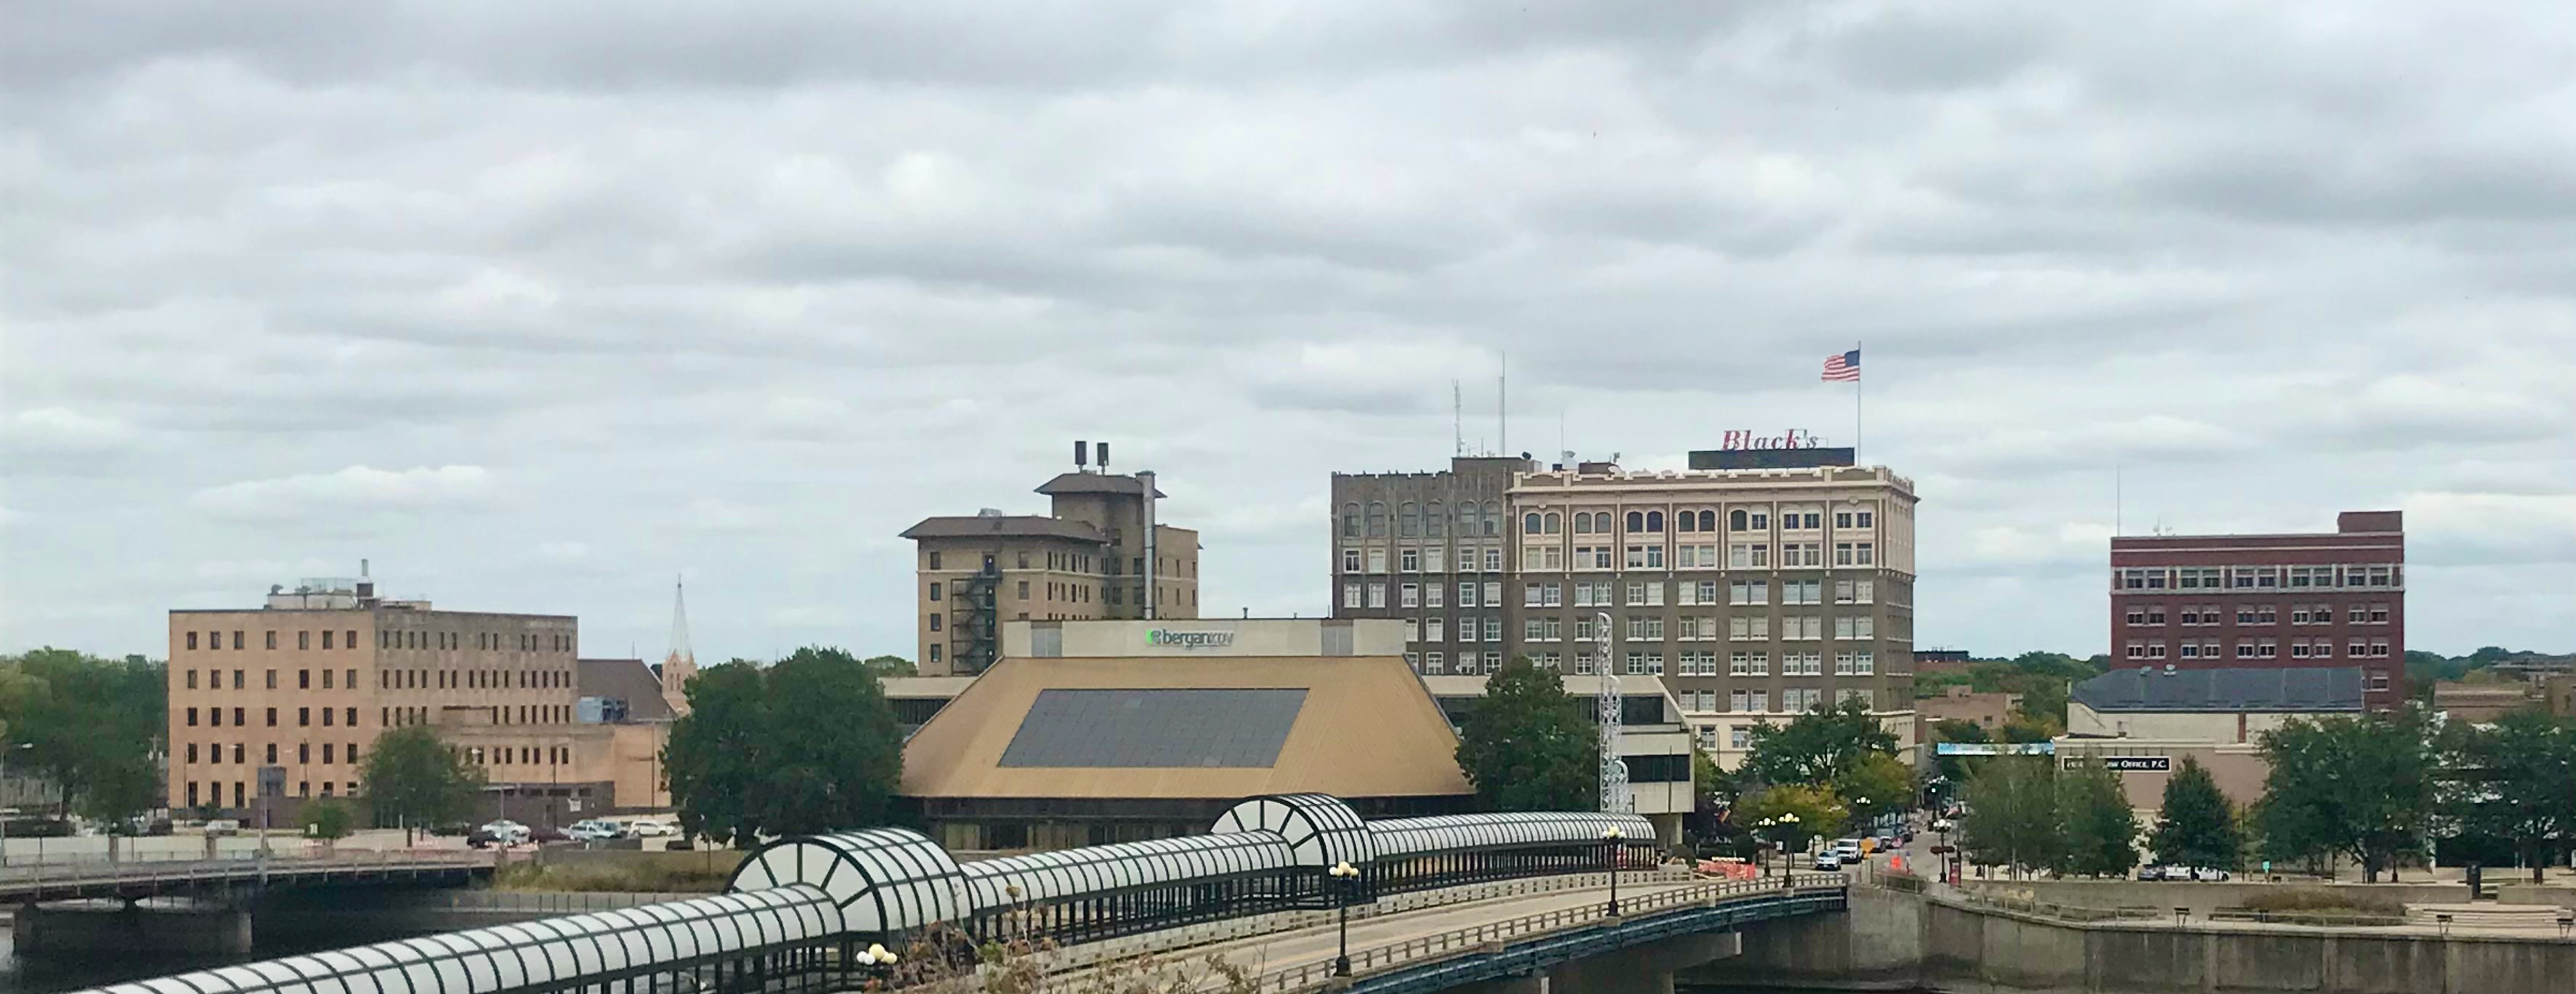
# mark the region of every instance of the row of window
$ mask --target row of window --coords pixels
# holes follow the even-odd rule
[[[559,746],[548,747],[523,746],[519,747],[468,747],[464,749],[465,760],[473,765],[496,766],[519,765],[563,765],[571,762],[569,747]]]
[[[2155,590],[2390,589],[2402,586],[2402,565],[2394,564],[2348,565],[2274,565],[2211,567],[2124,567],[2113,570],[2113,589],[2130,591]]]
[[[1874,567],[1877,563],[1873,541],[1822,543],[1733,543],[1722,548],[1716,544],[1640,544],[1561,547],[1553,544],[1524,546],[1520,567],[1530,571],[1605,571],[1626,569],[1767,569],[1813,567]],[[1343,548],[1340,569],[1345,574],[1383,574],[1389,572],[1388,549]],[[1395,573],[1445,572],[1445,550],[1434,548],[1394,550]],[[1466,571],[1501,572],[1503,565],[1501,548],[1485,548],[1480,557],[1474,549],[1461,549],[1457,569]]]
[[[1675,694],[1686,713],[1772,713],[1769,692],[1762,689],[1735,689],[1722,696],[1715,690],[1686,691]],[[1795,687],[1783,689],[1781,701],[1783,713],[1803,713],[1824,700],[1825,688]],[[1838,688],[1835,701],[1857,699],[1874,708],[1875,696],[1872,688]],[[1745,748],[1740,742],[1734,748]],[[1704,735],[1714,730],[1703,729]],[[1725,704],[1724,712],[1718,706]]]
[[[2287,644],[2288,659],[2334,659],[2335,642],[2332,638],[2291,639]],[[2223,659],[2221,639],[2185,640],[2170,644],[2174,659]],[[2274,659],[2282,656],[2282,644],[2272,639],[2241,639],[2234,644],[2234,659]],[[2390,657],[2393,651],[2389,640],[2353,638],[2346,643],[2346,657],[2357,659]],[[2169,642],[2134,640],[2125,644],[2125,658],[2147,660],[2167,658]]]
[[[1420,505],[1407,501],[1398,505],[1393,516],[1394,528],[1403,538],[1445,537],[1453,520],[1450,510],[1439,500]],[[1364,506],[1355,502],[1345,504],[1342,512],[1341,533],[1346,538],[1364,537],[1387,538],[1390,530],[1389,508],[1385,502],[1371,502]],[[1500,501],[1461,501],[1454,506],[1454,524],[1458,536],[1497,535],[1505,519]]]
[[[1438,547],[1397,549],[1394,560],[1399,572],[1447,572],[1446,550]],[[1349,574],[1365,573],[1380,574],[1389,572],[1389,551],[1383,548],[1360,549],[1351,546],[1342,551],[1342,572]],[[1481,549],[1465,548],[1458,550],[1456,568],[1460,571],[1480,571],[1499,572],[1503,569],[1502,548],[1496,546]]]
[[[1457,665],[1454,672],[1458,675],[1479,675],[1499,671],[1506,660],[1505,654],[1500,652],[1465,651],[1457,654]],[[1416,672],[1425,675],[1443,675],[1448,672],[1446,665],[1446,654],[1440,650],[1425,653],[1407,652],[1404,659]],[[1553,654],[1528,653],[1534,665],[1550,667],[1557,665]]]
[[[359,745],[353,742],[342,748],[337,743],[320,743],[320,765],[336,765],[342,756],[349,765],[358,765],[360,761]],[[220,765],[225,763],[226,745],[221,743],[209,743],[204,746],[205,764]],[[313,743],[298,743],[296,749],[296,763],[313,765],[315,752]],[[278,765],[280,761],[280,746],[276,743],[267,743],[262,762],[266,765]],[[230,763],[245,764],[247,753],[244,743],[231,743],[230,748]],[[185,745],[185,764],[197,764],[200,760],[200,745],[192,742]]]
[[[2211,626],[2223,624],[2228,613],[2220,604],[2180,605],[2172,611],[2176,624],[2187,626]],[[2287,613],[2292,625],[2329,625],[2335,622],[2338,613],[2332,604],[2292,604]],[[2355,625],[2391,624],[2391,605],[2387,603],[2350,604],[2345,613],[2346,623]],[[2276,625],[2282,613],[2275,604],[2244,604],[2234,606],[2233,613],[2237,625]],[[2164,605],[2132,605],[2123,613],[2127,624],[2134,626],[2153,626],[2167,624],[2168,611]]]
[[[195,808],[207,805],[223,806],[224,784],[218,781],[205,781],[202,794],[199,781],[188,781],[186,785],[187,807]],[[234,780],[231,785],[231,808],[245,808],[248,803],[248,782]],[[296,786],[295,797],[308,798],[313,797],[313,784],[309,781],[299,781]],[[325,780],[321,785],[320,796],[327,798],[334,797],[335,783]],[[346,796],[356,797],[360,788],[356,781],[345,782]]]
[[[462,646],[461,632],[379,630],[379,649],[454,649]],[[520,651],[572,651],[576,642],[572,635],[559,633],[521,633],[515,647]],[[320,650],[359,649],[358,633],[355,629],[338,630],[323,629],[318,632]],[[476,633],[476,649],[499,650],[505,646],[502,633]],[[226,631],[205,631],[201,643],[207,651],[225,650]],[[316,631],[296,631],[296,650],[314,649]],[[229,631],[231,650],[245,649],[246,632],[242,630]],[[201,647],[200,632],[184,632],[184,646],[190,651]],[[265,650],[279,649],[279,631],[263,631]]]
[[[1684,509],[1671,512],[1670,525],[1673,532],[1719,532],[1719,515],[1715,509]],[[1576,511],[1571,518],[1572,534],[1616,534],[1622,521],[1613,511]],[[1726,513],[1727,532],[1769,531],[1771,524],[1770,510],[1736,509]],[[1664,510],[1629,510],[1624,515],[1625,533],[1665,533],[1668,521]],[[1778,513],[1781,530],[1820,530],[1825,526],[1825,514],[1817,508],[1790,508]],[[1530,511],[1522,516],[1523,535],[1559,534],[1567,521],[1556,511]],[[1874,510],[1860,508],[1842,508],[1832,514],[1835,529],[1865,529],[1873,527]]]
[[[323,727],[332,727],[336,724],[344,724],[349,727],[357,727],[357,708],[299,707],[296,711],[296,727],[311,727],[317,710]],[[202,708],[208,727],[225,727],[227,708],[218,707]],[[233,706],[229,709],[231,726],[247,727],[247,709]],[[275,727],[279,725],[280,709],[276,707],[264,708],[264,727]],[[200,707],[186,707],[184,711],[184,722],[187,727],[199,726]]]
[[[573,687],[575,677],[571,670],[440,669],[379,669],[379,689],[425,689],[434,683],[437,689],[561,689]],[[341,669],[297,669],[295,690],[315,690],[315,674],[319,674],[319,690],[357,689],[360,683],[357,668]],[[225,669],[204,669],[204,689],[225,690]],[[185,690],[200,689],[200,671],[193,668],[182,671]],[[246,669],[230,669],[230,689],[245,689]],[[279,689],[281,670],[264,670],[264,689]]]
[[[1734,605],[1745,606],[1772,604],[1773,582],[1768,580],[1679,580],[1672,585],[1673,603],[1684,606]],[[1572,606],[1663,606],[1667,589],[1665,581],[1627,581],[1624,602],[1618,600],[1618,581],[1574,581],[1570,584]],[[1812,605],[1825,603],[1825,580],[1788,580],[1778,583],[1779,605]],[[1523,607],[1556,607],[1566,603],[1566,587],[1555,581],[1524,583]],[[1875,583],[1867,579],[1842,579],[1831,583],[1835,604],[1868,604],[1874,601]]]

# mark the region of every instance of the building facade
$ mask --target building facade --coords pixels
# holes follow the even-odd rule
[[[1946,688],[1942,695],[1915,701],[1916,719],[1926,738],[1930,737],[1930,726],[1949,720],[1965,721],[1976,725],[1999,739],[2004,725],[2010,721],[2022,695],[2002,692],[1974,692],[1970,687],[1953,685]]]
[[[1408,658],[1424,675],[1486,675],[1515,654],[1574,673],[1657,677],[1682,705],[1684,720],[1724,767],[1740,763],[1755,725],[1784,722],[1815,705],[1860,698],[1906,743],[1914,742],[1911,685],[1915,496],[1910,482],[1881,467],[1823,466],[1742,470],[1625,472],[1609,462],[1540,468],[1525,459],[1459,459],[1447,473],[1335,475],[1333,483],[1335,617],[1397,617],[1409,626]]]
[[[2336,532],[2269,535],[2122,536],[2111,539],[2111,646],[2116,665],[2197,669],[2232,667],[2356,667],[2363,671],[2366,703],[2371,710],[2392,709],[2405,699],[2404,651],[2404,540],[2401,511],[2340,513]]]
[[[989,667],[1001,656],[1000,623],[1018,620],[1185,619],[1198,617],[1198,537],[1195,530],[1162,524],[1156,515],[1162,495],[1151,472],[1115,475],[1106,471],[1107,444],[1100,445],[1101,467],[1088,465],[1088,446],[1076,442],[1076,470],[1059,475],[1036,489],[1053,501],[1049,515],[1007,515],[989,508],[975,515],[926,518],[901,534],[916,543],[918,670],[924,675],[974,675]]]
[[[260,802],[259,770],[274,767],[284,776],[270,814],[281,821],[302,798],[360,795],[364,758],[377,736],[392,728],[429,724],[484,771],[495,788],[496,810],[508,810],[509,797],[577,799],[607,790],[575,765],[572,731],[575,720],[577,620],[571,616],[434,610],[427,601],[379,600],[370,580],[307,580],[292,592],[273,587],[263,608],[244,610],[172,610],[169,615],[167,798],[173,807],[218,809],[248,818]]]

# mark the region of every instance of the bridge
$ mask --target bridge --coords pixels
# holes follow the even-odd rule
[[[398,883],[459,885],[490,876],[495,865],[492,856],[466,853],[359,852],[341,856],[126,861],[23,865],[0,868],[0,903],[23,904],[76,899],[126,899],[224,893],[256,888]]]
[[[1049,974],[1117,969],[1159,953],[1213,958],[1281,993],[1325,987],[1424,992],[1512,976],[1683,937],[1721,934],[1747,922],[1841,911],[1847,897],[1838,879],[1709,882],[1659,868],[1651,825],[1635,815],[1575,813],[1465,815],[1365,821],[1339,799],[1309,793],[1243,800],[1205,834],[958,863],[931,840],[902,828],[785,839],[747,855],[726,894],[388,942],[103,988],[99,994],[520,994],[587,991],[835,991],[933,982],[972,974],[978,947],[1002,946]],[[892,964],[875,959],[878,949],[904,954]]]

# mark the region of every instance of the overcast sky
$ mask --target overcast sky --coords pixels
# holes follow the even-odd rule
[[[1039,510],[1074,438],[1113,441],[1118,468],[1161,472],[1168,520],[1202,529],[1207,614],[1324,612],[1330,472],[1439,469],[1453,452],[1452,381],[1463,381],[1468,447],[1500,446],[1494,377],[1509,353],[1509,448],[1672,469],[1734,427],[1855,437],[1852,388],[1817,381],[1823,356],[1865,342],[1866,458],[1914,479],[1920,495],[1919,646],[2094,653],[2107,647],[2106,554],[2116,514],[2130,532],[2327,530],[2345,508],[2407,512],[2413,648],[2576,648],[2576,17],[2567,2],[2263,4],[1480,2],[915,3],[123,2],[12,5],[0,42],[6,133],[0,141],[0,644],[165,654],[167,608],[253,606],[270,583],[372,567],[384,590],[464,609],[579,614],[586,655],[663,651],[674,575],[686,575],[699,657],[773,654],[811,641],[910,654],[911,559],[898,531],[928,514]]]

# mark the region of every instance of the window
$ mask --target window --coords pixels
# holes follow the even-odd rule
[[[2374,692],[2383,692],[2390,689],[2390,678],[2388,672],[2384,670],[2372,670],[2370,676],[2370,690]]]
[[[1522,527],[1525,535],[1535,535],[1544,533],[1542,515],[1538,512],[1533,511],[1524,514]]]
[[[1383,608],[1387,606],[1386,595],[1386,584],[1382,581],[1372,581],[1367,584],[1367,592],[1366,607],[1373,608]]]
[[[1486,617],[1482,625],[1484,640],[1491,642],[1502,642],[1502,620],[1498,617]]]
[[[1748,530],[1748,511],[1739,509],[1729,512],[1729,530],[1739,532]]]
[[[1749,640],[1768,639],[1770,617],[1760,615],[1748,616],[1729,617],[1729,640]]]
[[[1421,641],[1420,623],[1418,618],[1405,618],[1404,623],[1407,643]]]
[[[1659,510],[1646,512],[1646,532],[1653,533],[1660,533],[1664,531],[1665,525],[1664,513]]]
[[[334,689],[334,671],[327,669],[321,670],[322,684],[322,689]],[[330,633],[326,631],[325,633],[326,637]]]
[[[1769,546],[1764,544],[1750,544],[1738,543],[1730,547],[1729,566],[1736,568],[1767,568],[1769,564]]]
[[[928,598],[930,601],[937,602],[942,600],[942,584],[937,581],[932,581],[928,587]]]
[[[1446,585],[1439,583],[1425,584],[1424,590],[1426,607],[1439,608],[1444,606],[1446,590]]]
[[[311,723],[310,707],[298,708],[298,727],[308,727]]]
[[[196,650],[198,647],[198,633],[194,631],[184,633],[185,648],[189,650]]]
[[[1419,538],[1421,530],[1420,519],[1418,506],[1412,502],[1408,501],[1400,504],[1398,508],[1398,532],[1400,537],[1409,538]]]
[[[265,708],[265,725],[268,727],[276,727],[278,723],[278,709],[274,707]]]
[[[1837,580],[1835,586],[1837,604],[1866,604],[1874,602],[1874,580],[1861,580]]]
[[[1464,581],[1459,583],[1457,587],[1458,597],[1457,602],[1459,607],[1474,607],[1479,606],[1478,593],[1481,585],[1473,581]]]
[[[1347,538],[1353,538],[1360,537],[1360,522],[1359,505],[1355,502],[1343,505],[1341,524],[1341,536]]]
[[[1366,554],[1366,572],[1373,574],[1382,574],[1387,572],[1387,559],[1386,550],[1379,548],[1370,548]]]
[[[1874,617],[1866,615],[1859,616],[1839,616],[1834,619],[1834,638],[1839,639],[1868,639],[1874,637]]]
[[[1424,640],[1434,642],[1445,641],[1446,635],[1445,618],[1435,616],[1424,620]],[[1435,594],[1440,588],[1435,586],[1431,589]]]
[[[1414,548],[1406,548],[1399,551],[1399,571],[1408,573],[1420,571],[1422,566],[1420,549]]]
[[[1499,572],[1502,568],[1501,559],[1502,553],[1499,546],[1484,548],[1483,555],[1483,570],[1487,572]]]
[[[1424,522],[1426,536],[1434,538],[1444,537],[1447,533],[1446,520],[1446,511],[1442,502],[1433,501],[1426,504]]]
[[[1383,502],[1371,502],[1367,505],[1366,516],[1367,537],[1375,538],[1386,537],[1388,532],[1387,507]]]
[[[1502,594],[1502,583],[1498,580],[1484,582],[1482,586],[1483,602],[1486,606],[1499,606],[1503,605]]]
[[[1812,605],[1821,603],[1821,581],[1814,580],[1798,581],[1793,580],[1782,583],[1782,604]]]
[[[1645,531],[1645,518],[1643,512],[1637,511],[1629,511],[1626,515],[1625,523],[1627,532],[1640,533]]]
[[[1416,608],[1420,606],[1420,585],[1415,583],[1404,583],[1399,588],[1399,606],[1403,608]]]

